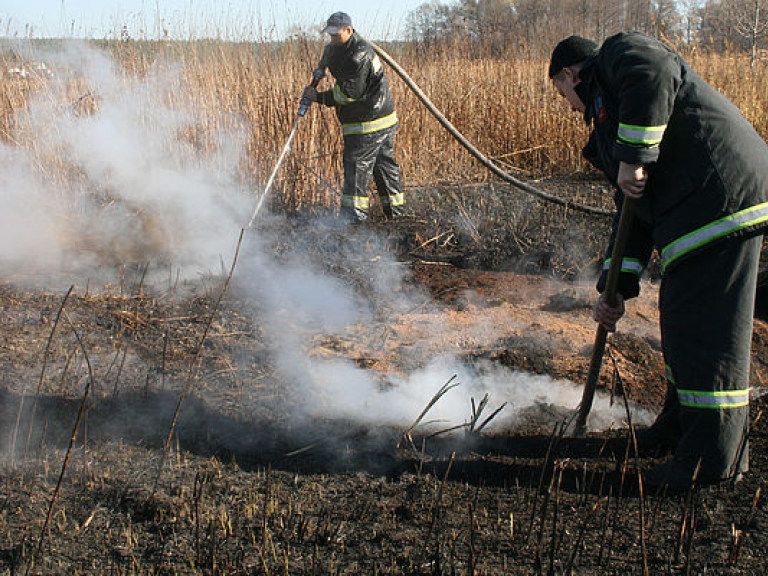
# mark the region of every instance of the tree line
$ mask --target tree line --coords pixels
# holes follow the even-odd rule
[[[539,56],[548,53],[558,40],[575,33],[599,41],[620,30],[637,30],[679,46],[719,51],[735,50],[749,52],[754,64],[768,44],[768,0],[455,0],[446,2],[431,0],[409,13],[406,26],[407,39],[427,44],[467,39],[480,42],[494,54],[506,54],[509,50],[532,53]]]

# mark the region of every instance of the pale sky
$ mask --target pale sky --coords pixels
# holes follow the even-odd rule
[[[118,36],[124,25],[133,38],[157,38],[165,29],[172,38],[185,39],[215,36],[231,40],[270,40],[281,39],[296,28],[313,33],[320,30],[324,21],[330,13],[339,10],[349,13],[356,29],[366,36],[378,40],[390,40],[403,37],[406,15],[429,0],[388,0],[384,2],[341,0],[322,2],[315,0],[256,0],[244,1],[222,0],[0,0],[0,37],[58,37],[101,38]]]

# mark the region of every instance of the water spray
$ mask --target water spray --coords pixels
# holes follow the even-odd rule
[[[266,187],[259,200],[249,221],[247,228],[251,228],[265,200],[268,195],[275,178],[277,172],[289,150],[293,139],[298,129],[300,123],[311,105],[311,101],[305,96],[302,96],[299,107],[297,116],[292,129],[275,166],[268,180]],[[321,63],[313,72],[313,77],[310,85],[315,89],[320,81],[325,75],[325,66]]]

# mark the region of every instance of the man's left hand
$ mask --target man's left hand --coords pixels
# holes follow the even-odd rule
[[[616,325],[619,320],[625,313],[625,308],[624,299],[620,294],[616,294],[616,306],[609,305],[604,294],[601,294],[593,310],[593,317],[595,321],[602,325],[605,330],[613,333],[616,329]]]

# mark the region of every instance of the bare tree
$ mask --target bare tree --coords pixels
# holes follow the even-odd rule
[[[657,0],[652,4],[653,14],[652,12],[653,29],[653,34],[658,38],[672,41],[677,39],[681,30],[680,26],[682,19],[678,8],[678,4],[676,0]]]
[[[753,68],[757,58],[758,47],[764,42],[768,33],[768,0],[741,0],[734,5],[735,28],[738,33],[747,41],[747,45],[750,52],[750,63]]]
[[[421,5],[407,15],[406,22],[406,34],[409,39],[420,41],[430,44],[435,41],[457,33],[460,29],[460,24],[457,19],[456,8],[435,0]]]
[[[698,41],[701,24],[701,12],[702,0],[680,0],[680,9],[682,40],[687,46],[691,46]]]
[[[750,52],[753,65],[757,57],[759,49],[765,46],[768,36],[768,0],[707,0],[699,12],[701,18],[700,31],[700,42],[719,50],[732,48]]]

